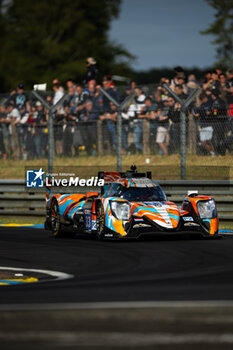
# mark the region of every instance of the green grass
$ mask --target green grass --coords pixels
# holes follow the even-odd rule
[[[232,156],[227,155],[223,157],[195,156],[188,155],[186,165],[187,179],[233,179],[233,171]],[[161,179],[180,179],[180,155],[174,155],[166,156],[156,155],[145,156],[143,155],[128,155],[122,157],[122,162],[123,170],[129,169],[132,164],[136,164],[140,170],[151,170],[154,178]],[[116,165],[117,161],[116,156],[109,155],[93,157],[82,155],[77,158],[73,157],[69,158],[64,157],[60,158],[55,158],[54,163],[54,167],[60,167],[61,171],[65,167],[83,167],[83,172],[86,167],[86,173],[92,176],[97,175],[98,170],[102,170],[108,168],[108,170],[116,170]],[[43,159],[39,160],[30,160],[26,161],[8,160],[0,160],[0,179],[25,179],[25,167],[28,167],[36,169],[40,167],[46,170],[48,163],[47,159]],[[149,159],[149,163],[145,162]],[[88,167],[94,167],[92,169]]]

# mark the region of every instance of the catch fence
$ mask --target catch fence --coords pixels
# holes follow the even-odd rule
[[[37,92],[42,100],[42,104],[34,92],[25,93],[25,102],[16,106],[17,98],[6,94],[0,96],[0,154],[3,158],[28,160],[32,159],[49,158],[51,163],[54,157],[64,157],[97,156],[112,155],[118,158],[136,154],[141,154],[145,156],[145,160],[158,156],[157,161],[163,162],[173,155],[178,155],[181,163],[181,178],[186,178],[190,167],[198,164],[186,164],[186,157],[190,155],[194,159],[199,159],[199,164],[213,164],[228,167],[232,167],[233,143],[233,115],[232,94],[230,90],[220,94],[213,93],[213,91],[204,91],[200,88],[192,91],[187,94],[178,94],[165,85],[145,85],[137,88],[132,96],[132,90],[127,91],[120,87],[113,92],[108,90],[106,94],[99,88],[89,94],[81,101],[77,95],[66,94],[56,109],[53,105],[53,93]],[[177,164],[177,157],[173,158]],[[109,94],[113,100],[108,99]],[[15,104],[12,108],[13,100]],[[121,165],[121,160],[117,164]]]

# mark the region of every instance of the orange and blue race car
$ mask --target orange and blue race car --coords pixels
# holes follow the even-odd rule
[[[95,234],[100,239],[111,239],[136,238],[143,234],[168,234],[191,233],[201,234],[206,237],[218,234],[218,219],[216,205],[213,197],[205,195],[199,195],[194,191],[189,193],[184,199],[182,206],[178,207],[175,203],[168,201],[164,192],[160,186],[156,182],[151,179],[151,173],[138,173],[135,167],[131,167],[131,170],[126,172],[100,172],[98,177],[104,179],[104,185],[101,189],[101,193],[95,192],[88,192],[84,194],[55,194],[51,195],[49,186],[46,188],[47,216],[46,214],[45,229],[50,230],[57,237],[66,235],[66,228],[70,227],[72,232],[80,232],[88,234]]]

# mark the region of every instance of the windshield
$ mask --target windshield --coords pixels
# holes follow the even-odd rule
[[[160,186],[152,187],[130,187],[128,188],[124,187],[120,184],[111,184],[108,189],[106,193],[106,197],[115,197],[125,199],[131,201],[166,201],[166,197],[164,192],[163,191]]]

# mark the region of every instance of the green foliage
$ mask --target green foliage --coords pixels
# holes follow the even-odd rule
[[[86,70],[85,61],[86,57],[93,56],[97,61],[100,74],[114,72],[118,74],[129,70],[129,60],[133,57],[124,49],[109,42],[108,36],[111,20],[119,15],[121,1],[117,0],[55,0],[51,1],[45,0],[34,1],[28,0],[13,0],[8,3],[7,9],[3,9],[2,0],[0,5],[1,52],[0,56],[1,76],[1,90],[12,88],[21,81],[25,83],[26,88],[30,89],[34,83],[49,82],[56,77],[63,81],[71,77],[80,82],[82,81]],[[121,56],[121,62],[120,67],[118,60]]]
[[[223,68],[227,68],[232,67],[233,61],[233,0],[206,0],[210,6],[212,6],[216,10],[215,21],[204,31],[200,33],[205,34],[210,34],[214,35],[216,39],[212,42],[217,46],[216,50],[217,54],[216,56],[217,60],[216,64]]]

